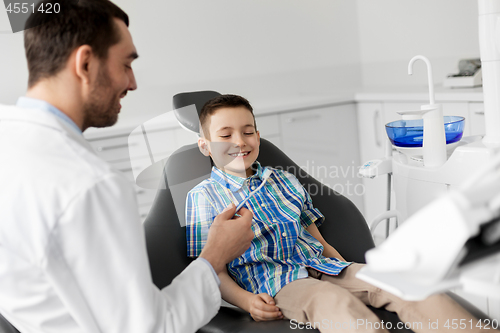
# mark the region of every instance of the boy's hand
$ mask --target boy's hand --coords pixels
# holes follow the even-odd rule
[[[233,219],[236,207],[233,204],[228,207],[216,217],[210,228],[206,244],[199,256],[209,261],[217,274],[218,274],[224,269],[226,264],[242,254],[249,248],[254,235],[251,228],[253,213],[245,208],[240,209],[238,213],[242,216]]]
[[[252,318],[256,321],[269,321],[274,320],[283,319],[283,315],[278,307],[276,307],[274,299],[269,295],[265,293],[253,295],[248,299],[249,303],[249,311]]]

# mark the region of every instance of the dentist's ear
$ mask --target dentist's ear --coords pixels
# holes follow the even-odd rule
[[[205,156],[210,156],[210,152],[208,147],[208,143],[206,139],[202,137],[201,137],[199,138],[198,139],[198,146],[201,153]]]

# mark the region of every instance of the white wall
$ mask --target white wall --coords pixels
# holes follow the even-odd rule
[[[478,25],[478,3],[474,0],[356,0],[359,29],[360,57],[361,61],[363,82],[366,86],[395,85],[427,85],[427,75],[423,62],[415,63],[413,76],[407,75],[407,68],[409,60],[415,55],[420,54],[428,56],[433,66],[435,84],[441,82],[447,74],[458,72],[458,60],[464,58],[479,58]]]
[[[28,71],[24,54],[23,37],[22,33],[12,33],[3,2],[0,6],[0,103],[14,104],[20,94],[24,94],[27,86]]]
[[[361,83],[355,2],[339,0],[320,0],[312,2],[299,0],[259,0],[247,1],[221,0],[200,0],[192,1],[170,0],[166,1],[156,1],[154,10],[138,2],[124,3],[124,8],[128,6],[131,19],[131,30],[141,58],[135,64],[140,89],[134,94],[130,94],[129,105],[137,109],[146,99],[152,109],[170,107],[170,97],[177,92],[208,89],[241,94],[254,101],[270,94],[287,95],[304,93],[316,90],[323,92],[333,91],[346,80],[351,87]]]
[[[477,2],[473,0],[320,0],[313,1],[293,0],[259,0],[245,1],[223,0],[158,0],[146,2],[136,0],[115,0],[130,16],[132,34],[140,56],[134,66],[140,88],[124,100],[124,111],[128,114],[138,113],[157,114],[170,109],[172,95],[181,91],[209,89],[242,94],[253,101],[275,95],[291,95],[317,93],[332,93],[361,85],[374,86],[392,85],[426,85],[425,67],[422,62],[415,65],[415,73],[411,78],[406,74],[408,59],[417,54],[427,55],[433,64],[435,83],[441,82],[445,75],[456,71],[458,59],[479,56],[477,21]],[[9,28],[3,6],[0,10],[0,103],[12,103],[26,90],[27,72],[23,48],[22,33],[14,34],[1,33]]]
[[[337,0],[317,0],[312,2],[299,0],[259,0],[245,1],[223,0],[195,0],[191,1],[175,0],[161,1],[115,0],[130,16],[130,29],[140,57],[134,64],[139,89],[125,98],[124,107],[125,112],[166,112],[170,107],[172,94],[187,90],[210,89],[243,94],[251,100],[275,93],[282,95],[300,94],[312,91],[330,92],[340,87],[360,85],[361,79],[359,68],[359,48],[357,30],[356,5],[353,1]],[[10,35],[0,33],[0,74],[0,103],[14,103],[17,95],[25,90],[27,76],[22,44],[22,34]],[[9,73],[6,79],[4,72]],[[11,81],[13,75],[16,79]]]

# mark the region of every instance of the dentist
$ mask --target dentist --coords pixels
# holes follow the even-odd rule
[[[112,126],[116,121],[121,108],[120,99],[137,87],[131,64],[138,56],[128,29],[128,16],[109,0],[51,0],[60,4],[60,13],[48,14],[35,11],[29,18],[32,28],[25,31],[24,40],[29,73],[28,91],[15,106],[0,105],[0,313],[21,332],[59,332],[70,333],[97,332],[114,333],[193,332],[208,322],[219,310],[220,298],[217,274],[225,269],[225,265],[247,249],[253,236],[251,229],[251,213],[243,208],[240,212],[242,217],[232,220],[236,208],[231,207],[217,217],[201,256],[190,265],[168,286],[161,291],[152,284],[144,237],[132,186],[123,176],[96,155],[81,134],[86,128]]]

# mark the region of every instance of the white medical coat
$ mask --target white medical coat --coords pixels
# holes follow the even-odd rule
[[[22,332],[66,333],[99,332],[107,333],[192,332],[206,323],[216,314],[220,306],[220,290],[209,266],[198,260],[194,261],[167,287],[161,290],[153,285],[147,258],[144,235],[132,186],[124,177],[96,155],[84,138],[68,125],[47,111],[0,105],[0,313]]]

